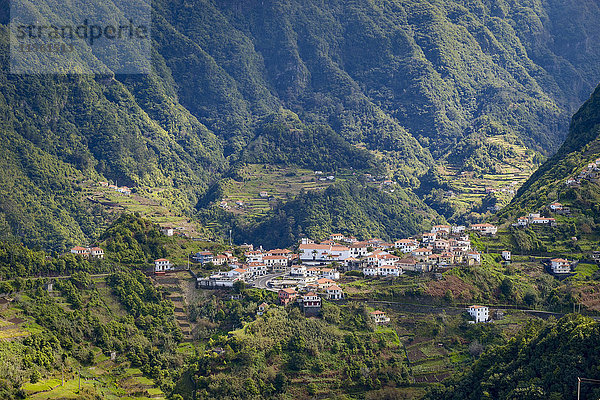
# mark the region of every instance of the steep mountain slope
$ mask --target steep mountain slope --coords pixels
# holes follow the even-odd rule
[[[578,218],[579,226],[585,223],[595,230],[600,226],[600,187],[594,171],[587,171],[589,163],[594,162],[600,158],[600,85],[589,99],[573,117],[567,138],[557,153],[543,164],[518,191],[517,196],[498,216],[502,222],[526,211],[537,211],[546,207],[554,201],[560,201],[571,209],[571,216]],[[570,178],[579,181],[569,184],[565,181]]]
[[[600,32],[595,28],[600,12],[596,1],[478,0],[465,4],[456,0],[325,1],[153,1],[153,70],[149,76],[17,76],[8,74],[7,2],[2,0],[0,10],[0,94],[3,164],[0,186],[0,231],[3,238],[19,236],[29,244],[58,249],[96,234],[99,211],[82,202],[77,183],[84,179],[108,179],[140,190],[160,187],[166,202],[183,211],[202,203],[207,188],[244,162],[312,167],[318,165],[376,167],[405,187],[417,187],[419,177],[441,162],[448,161],[457,170],[472,169],[483,172],[493,169],[494,158],[482,153],[490,149],[501,155],[504,143],[517,144],[547,155],[561,142],[568,117],[600,77]],[[304,134],[265,129],[265,121],[291,111],[296,114]],[[405,200],[438,218],[427,206],[415,202],[409,188]],[[402,214],[395,220],[416,226]]]
[[[526,399],[524,400],[575,398],[577,394],[577,378],[599,379],[598,368],[600,364],[597,353],[593,349],[597,348],[600,335],[600,325],[592,319],[571,313],[557,321],[541,327],[532,325],[520,333],[507,344],[493,349],[485,353],[464,376],[456,378],[446,383],[446,388],[434,391],[425,398],[442,400],[459,399]],[[596,385],[583,382],[581,386],[581,398],[598,398],[600,391]]]

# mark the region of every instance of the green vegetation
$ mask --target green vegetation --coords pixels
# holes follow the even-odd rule
[[[464,375],[460,375],[444,383],[445,387],[433,390],[424,398],[432,399],[548,399],[575,398],[577,394],[577,377],[592,379],[598,379],[598,368],[600,361],[595,349],[598,343],[600,325],[592,319],[573,314],[569,314],[558,321],[532,323],[506,344],[494,348],[483,354]],[[597,398],[600,394],[597,385],[581,383],[581,398]]]
[[[1,149],[0,174],[0,239],[23,238],[26,244],[61,252],[72,245],[95,240],[113,217],[104,204],[87,201],[80,182],[104,180],[134,188],[134,194],[150,195],[175,213],[191,215],[193,207],[203,204],[207,189],[224,178],[232,177],[244,162],[291,167],[317,168],[331,171],[377,169],[405,187],[418,187],[420,177],[433,167],[443,166],[450,177],[464,170],[487,176],[460,183],[458,201],[443,202],[430,187],[428,203],[448,218],[471,213],[472,208],[492,206],[471,193],[476,187],[527,175],[529,166],[554,150],[562,138],[569,114],[589,93],[600,76],[598,46],[576,47],[572,43],[600,43],[595,23],[600,11],[595,1],[587,0],[569,6],[535,0],[474,2],[414,0],[348,3],[337,0],[277,3],[260,6],[202,1],[195,8],[182,1],[154,1],[153,69],[148,76],[21,76],[8,74],[8,26],[0,25],[0,111]],[[255,217],[271,218],[264,208]],[[65,5],[65,12],[82,13]]]

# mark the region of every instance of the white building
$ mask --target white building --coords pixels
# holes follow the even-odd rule
[[[157,274],[163,274],[168,271],[174,270],[174,266],[169,260],[162,258],[154,260],[155,267],[154,265],[154,272]]]
[[[511,252],[506,250],[504,251],[502,251],[502,256],[503,260],[508,261],[512,260],[511,259]]]
[[[303,277],[307,276],[307,270],[306,266],[302,265],[295,265],[291,267],[290,271],[290,275],[293,276],[299,276]]]
[[[169,237],[173,236],[174,232],[174,229],[171,227],[163,227],[159,230],[161,230],[161,233],[164,233],[162,234]]]
[[[467,309],[469,313],[474,319],[476,323],[483,322],[487,322],[489,318],[489,311],[488,307],[476,305],[472,305]]]
[[[323,278],[334,280],[339,280],[340,276],[338,271],[334,269],[330,268],[322,268],[320,272],[320,276]]]
[[[483,223],[485,224],[479,224],[471,225],[471,230],[472,230],[484,235],[495,235],[497,232],[497,227],[493,225],[488,223]]]
[[[431,232],[434,233],[450,234],[451,230],[451,226],[449,225],[435,225],[434,227],[433,225]]]
[[[342,290],[339,286],[335,285],[331,286],[326,289],[326,293],[327,299],[332,300],[339,300],[343,299],[343,294]]]
[[[563,210],[563,205],[560,203],[556,202],[549,205],[550,210],[554,211],[556,211],[554,212]]]
[[[397,240],[394,244],[394,247],[399,249],[401,252],[405,253],[409,253],[418,248],[418,241],[411,239],[399,239],[401,240]]]
[[[269,256],[262,256],[262,262],[266,265],[269,270],[276,271],[284,271],[288,266],[289,261],[287,257],[280,255],[273,255]]]
[[[349,247],[333,244],[301,244],[299,247],[299,257],[302,262],[309,265],[327,264],[335,261],[342,262],[351,256]]]
[[[374,311],[369,313],[369,314],[375,324],[378,325],[385,324],[390,322],[390,318],[387,316],[385,312],[378,310]]]
[[[571,266],[569,261],[565,259],[559,258],[555,258],[550,261],[550,266],[553,272],[553,273],[558,274],[570,273],[571,271]]]

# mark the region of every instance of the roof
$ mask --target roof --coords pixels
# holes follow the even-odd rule
[[[286,260],[288,259],[284,256],[265,256],[264,255],[263,260]]]
[[[413,252],[417,253],[418,252],[432,252],[432,250],[427,248],[419,248],[413,251]]]
[[[98,247],[94,247],[89,250],[93,251],[103,251],[103,249]]]
[[[245,269],[240,268],[236,268],[232,270],[240,273],[245,273],[248,271]]]
[[[375,315],[383,315],[386,313],[384,312],[379,310],[375,310],[377,311],[370,312],[370,314]]]
[[[158,259],[155,259],[154,262],[160,262],[169,261],[169,260],[162,258]]]
[[[482,308],[486,308],[488,307],[477,305],[472,305],[468,308],[476,308],[474,309]]]
[[[334,281],[330,279],[326,278],[321,278],[317,280],[317,283],[321,284],[324,283],[334,283]]]
[[[263,308],[268,307],[268,304],[264,302],[263,303],[258,306],[258,307],[262,307]]]
[[[330,245],[320,244],[300,244],[299,247],[300,250],[328,250],[332,247]]]
[[[331,286],[326,290],[331,291],[339,291],[343,290],[338,286],[336,285],[333,285]]]
[[[317,296],[316,293],[315,293],[311,291],[312,292],[309,292],[304,295],[305,297],[312,296]]]
[[[472,228],[479,227],[483,228],[484,227],[494,227],[494,225],[488,223],[485,223],[481,224],[477,224],[471,225]]]
[[[80,246],[76,246],[72,248],[72,250],[79,251],[84,251],[87,249],[85,248]]]
[[[554,258],[556,259],[552,259],[551,262],[568,262],[568,260],[560,258]]]
[[[283,289],[282,289],[278,292],[283,292],[291,294],[295,294],[296,292],[297,291],[293,288],[285,288]]]

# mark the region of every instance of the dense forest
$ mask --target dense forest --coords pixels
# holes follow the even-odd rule
[[[243,161],[297,165],[365,168],[375,163],[405,187],[418,187],[418,178],[443,159],[463,169],[485,170],[504,154],[503,143],[519,143],[540,154],[551,154],[562,140],[569,117],[600,79],[600,42],[596,25],[600,12],[596,1],[480,0],[471,2],[410,0],[374,2],[312,1],[232,2],[198,1],[194,6],[185,1],[160,1],[153,2],[153,71],[147,76],[22,76],[8,74],[8,6],[0,9],[0,128],[2,132],[0,180],[0,234],[3,239],[19,237],[28,245],[61,251],[70,245],[98,236],[103,214],[81,200],[79,181],[103,179],[141,189],[152,187],[164,188],[163,198],[173,207],[188,212],[202,201],[205,191]],[[283,115],[297,115],[300,131],[283,131],[277,121]],[[81,17],[82,10],[65,5],[63,12]],[[410,214],[400,213],[394,224],[410,219]]]

